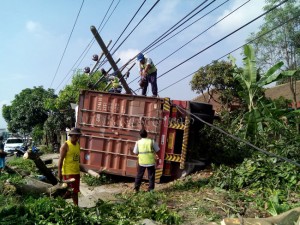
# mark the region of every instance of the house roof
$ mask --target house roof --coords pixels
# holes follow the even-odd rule
[[[277,99],[282,96],[283,97],[286,99],[293,100],[293,96],[291,91],[290,88],[290,83],[287,83],[283,84],[267,88],[266,88],[265,92],[265,96],[272,99]],[[204,93],[204,95],[201,95],[192,100],[198,102],[203,102],[208,103],[213,105],[213,109],[216,111],[220,111],[221,109],[221,105],[216,101],[213,99],[217,99],[220,97],[219,96],[218,92],[213,92],[213,98],[210,99],[208,93]],[[300,97],[300,81],[297,81],[296,84],[296,95],[299,105]]]
[[[265,92],[266,97],[268,97],[272,99],[276,99],[282,96],[283,97],[286,99],[293,100],[293,96],[291,91],[290,88],[290,83],[286,83],[284,84],[278,85],[273,87],[267,88]],[[296,84],[296,96],[297,100],[300,100],[300,81],[297,81]]]

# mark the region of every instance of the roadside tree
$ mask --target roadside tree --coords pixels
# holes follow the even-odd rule
[[[215,61],[205,66],[200,68],[194,75],[190,83],[192,91],[197,91],[195,92],[204,96],[206,102],[209,103],[213,100],[219,104],[223,110],[228,110],[233,103],[240,102],[238,95],[238,91],[240,86],[238,82],[233,77],[234,72],[234,68],[230,62],[222,61]]]
[[[15,97],[10,106],[6,105],[3,106],[2,111],[5,121],[7,122],[9,131],[14,132],[19,132],[24,134],[29,133],[33,130],[34,127],[42,124],[46,121],[48,116],[46,106],[45,108],[44,102],[48,99],[55,98],[54,90],[52,89],[45,90],[42,86],[38,86],[40,87],[35,87],[31,89],[29,88],[23,90],[18,94]]]
[[[295,70],[299,69],[300,63],[300,16],[299,18],[300,6],[299,1],[294,0],[290,0],[281,7],[277,8],[265,16],[264,21],[258,32],[251,34],[248,40],[255,40],[251,42],[256,52],[257,64],[264,72],[277,62],[282,61],[285,65],[280,69],[285,70]],[[294,76],[292,77],[287,77],[277,80],[277,83],[289,83],[291,92],[293,96],[293,103],[297,102],[297,97],[296,81],[299,80],[299,76]],[[264,8],[265,11],[278,4],[281,0],[266,0],[266,4]],[[271,29],[275,29],[272,32],[268,33]]]

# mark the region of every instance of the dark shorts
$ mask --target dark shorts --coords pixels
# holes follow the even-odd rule
[[[80,192],[79,185],[80,187],[80,174],[75,174],[73,175],[63,175],[63,180],[67,180],[73,178],[75,179],[75,181],[70,183],[68,183],[68,187],[73,189],[73,193],[77,193]]]

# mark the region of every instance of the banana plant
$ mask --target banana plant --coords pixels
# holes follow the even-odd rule
[[[235,59],[230,56],[229,58],[235,69],[234,77],[240,84],[244,89],[241,95],[242,98],[246,103],[248,107],[248,111],[244,115],[243,119],[247,122],[243,128],[245,132],[245,137],[253,138],[257,135],[264,130],[265,123],[263,123],[270,114],[265,114],[266,110],[266,106],[263,105],[264,96],[263,95],[263,87],[282,78],[284,76],[292,76],[296,74],[296,71],[292,71],[280,72],[279,69],[283,66],[283,62],[278,62],[268,70],[265,74],[261,75],[257,69],[256,62],[255,53],[251,45],[244,45],[244,51],[243,68],[244,69],[240,70],[235,63]]]

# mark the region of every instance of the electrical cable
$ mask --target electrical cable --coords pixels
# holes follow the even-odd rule
[[[97,30],[98,30],[99,33],[103,30],[106,24],[109,20],[116,9],[120,2],[120,0],[119,0],[117,4],[115,6],[111,13],[103,25],[101,29],[100,28],[103,21],[111,7],[113,2],[115,1],[112,2],[106,14]],[[81,64],[83,60],[86,56],[90,49],[94,43],[95,42],[95,38],[93,36],[92,41],[92,42],[88,49],[79,63],[79,65]],[[97,71],[100,67],[99,65],[96,70]],[[67,82],[69,81],[71,77],[70,76]],[[102,62],[105,60],[104,58]]]
[[[157,0],[147,13],[143,17],[133,29],[119,45],[113,52],[112,55],[118,50],[121,46],[128,38],[133,32],[140,24],[148,15],[155,7],[159,2],[161,0]]]
[[[262,153],[272,157],[278,158],[279,159],[290,163],[296,165],[294,166],[300,167],[300,164],[296,162],[282,156],[269,152],[258,147],[245,140],[235,136],[225,131],[218,127],[203,120],[196,115],[186,110],[179,106],[177,106],[175,107],[185,112],[191,116],[192,116],[203,123],[212,128],[215,129],[231,138],[239,142],[242,142],[247,145],[257,150]]]
[[[55,90],[55,91],[61,86],[64,81],[74,69],[76,67],[77,67],[81,64],[83,60],[86,56],[88,52],[94,43],[95,41],[94,37],[93,37],[84,50],[73,65],[69,71]],[[110,4],[99,26],[98,25],[98,30],[100,29],[105,19],[113,4],[115,0],[113,0]],[[66,82],[68,82],[69,81],[71,77],[70,76]],[[103,25],[102,29],[103,29],[105,25]],[[120,0],[119,1],[117,4],[118,5],[120,1]],[[78,63],[79,59],[81,61]],[[113,11],[114,12],[115,8]],[[77,66],[76,65],[77,63]]]
[[[107,11],[106,12],[106,13],[97,29],[98,32],[100,33],[103,29],[113,13],[120,2],[120,0],[118,2],[115,7],[112,11],[110,15],[106,21],[103,25],[103,27],[102,24],[104,21],[113,4],[115,0],[113,0],[110,5]],[[78,65],[80,65],[93,45],[95,41],[95,38],[93,37],[88,48]],[[67,82],[68,82],[70,78],[69,78]],[[102,28],[100,27],[102,26]],[[101,31],[100,29],[101,28]]]
[[[191,17],[190,14],[191,14],[205,3],[209,0],[206,0],[200,4],[185,16],[181,19],[175,24],[160,36],[154,41],[150,44],[144,49],[140,52],[144,53],[145,52],[156,44],[163,39],[173,32],[185,23],[196,15],[203,10],[203,8],[198,11],[193,15]],[[181,22],[189,16],[190,16],[185,22]],[[216,0],[213,0],[209,5],[213,3]]]
[[[263,13],[245,24],[237,29],[231,32],[222,38],[210,45],[203,49],[197,53],[193,55],[187,59],[175,66],[159,76],[157,77],[159,78],[165,75],[171,71],[185,63],[198,55],[202,53],[208,49],[222,41],[235,33],[240,30],[257,20],[267,14],[280,6],[284,3],[288,1],[289,0],[283,0],[282,2],[276,5]]]
[[[189,27],[205,17],[210,14],[214,11],[219,8],[226,3],[230,1],[231,0],[227,0],[225,1],[207,13],[199,18],[176,33],[161,43],[159,44],[155,47],[146,52],[145,54],[147,54],[163,44],[171,39]]]
[[[158,3],[161,0],[157,0],[154,4],[143,17],[133,29],[126,37],[118,47],[113,51],[111,55],[114,55],[115,53],[128,38],[133,32],[140,24],[148,15],[154,8]],[[105,59],[103,59],[102,62],[100,62],[97,68],[98,69],[106,63],[108,61]],[[128,61],[130,62],[128,62],[124,65],[123,66],[123,67],[129,64],[134,58],[132,59]]]
[[[190,15],[205,3],[209,0],[206,0],[195,8],[190,12],[183,18],[180,20],[174,25],[170,28],[163,34],[153,42],[149,45],[145,49],[149,47],[153,46],[161,40],[173,32],[181,26],[191,19],[206,8],[216,0],[214,0],[212,1],[204,7],[199,10],[192,15]],[[129,64],[135,57],[132,59],[128,61],[125,65]],[[139,78],[137,76],[137,78],[130,82],[129,84]],[[99,65],[99,67],[103,65],[103,63]],[[116,50],[112,53],[114,54],[116,51]],[[191,16],[188,18],[186,17]],[[184,21],[182,20],[187,19]],[[120,47],[119,45],[118,49]],[[143,49],[142,53],[144,51]],[[230,0],[226,0],[228,1]],[[106,63],[105,61],[104,63]]]
[[[213,1],[211,2],[203,8],[202,8],[184,22],[181,21],[186,18],[193,12],[201,6],[204,4],[202,3],[199,5],[185,16],[185,17],[180,20],[174,25],[170,28],[158,38],[150,44],[143,50],[140,52],[144,52],[145,49],[150,49],[146,54],[147,53],[153,50],[170,39],[178,34],[193,24],[211,13],[218,8],[230,0],[227,0],[221,4],[192,23],[187,26],[165,41],[160,44],[156,47],[152,49],[151,50],[151,45],[152,47],[160,41],[176,30],[181,26],[192,18],[200,12],[202,11],[215,1]],[[129,83],[130,84],[140,78],[138,76]],[[179,26],[178,24],[181,22],[182,22]],[[174,26],[178,25],[177,27]],[[171,30],[173,31],[170,31]]]
[[[225,3],[229,1],[230,0],[226,0],[226,1],[222,3],[204,15],[202,16],[198,19],[184,28],[182,29],[178,32],[173,35],[169,38],[158,45],[152,49],[149,50],[146,54],[150,52],[163,44],[167,41],[174,37],[178,34],[200,20],[201,19],[208,15],[218,8],[225,4]],[[197,36],[195,37],[183,46],[159,62],[154,66],[156,66],[179,50],[191,42],[195,39],[197,38],[208,30],[212,27],[215,26],[216,23],[213,25],[208,29]],[[139,76],[136,77],[136,78],[129,82],[129,85],[138,79],[139,79]],[[238,9],[236,9],[229,14],[227,16],[231,14],[232,13]],[[252,0],[248,0],[248,2]],[[217,22],[217,23],[221,21],[221,20]],[[246,4],[245,2],[243,5]],[[210,5],[212,3],[211,1]],[[223,20],[225,18],[224,16]]]
[[[240,49],[246,45],[247,45],[258,39],[259,39],[264,36],[268,34],[282,26],[291,21],[299,17],[300,17],[300,12],[299,14],[292,18],[278,25],[267,31],[263,33],[257,37],[238,47],[226,54],[213,61],[218,61],[223,58]],[[190,76],[196,73],[199,70],[197,70],[191,73],[171,84],[160,90],[159,93],[163,91],[180,82]],[[213,63],[209,63],[208,65],[212,64]]]
[[[77,14],[77,16],[74,23],[73,27],[69,36],[67,43],[65,47],[62,55],[57,68],[54,76],[51,82],[50,87],[51,88],[57,74],[63,59],[69,43],[75,27],[77,23],[77,21],[79,17],[81,11],[84,3],[84,0],[83,0],[79,10]]]
[[[63,79],[60,83],[56,88],[55,91],[61,86],[64,81],[74,69],[75,67],[79,67],[77,66],[76,65],[80,59],[81,59],[84,54],[88,49],[89,45],[91,44],[93,39],[90,41],[90,42],[81,54],[77,59],[71,68]],[[78,65],[83,61],[81,60]]]
[[[245,5],[251,1],[252,0],[249,0],[245,2],[241,5],[229,13],[225,16],[209,27],[199,34],[197,35],[189,41],[174,51],[166,57],[164,58],[155,65],[158,65],[177,52],[184,47],[189,44],[194,40],[205,33],[212,28],[229,16],[238,10]]]
[[[117,43],[128,27],[136,16],[141,9],[144,4],[145,4],[146,0],[143,1],[143,2],[135,13],[134,15],[123,30],[119,36],[114,44],[111,48],[110,51],[112,51],[112,50]]]

